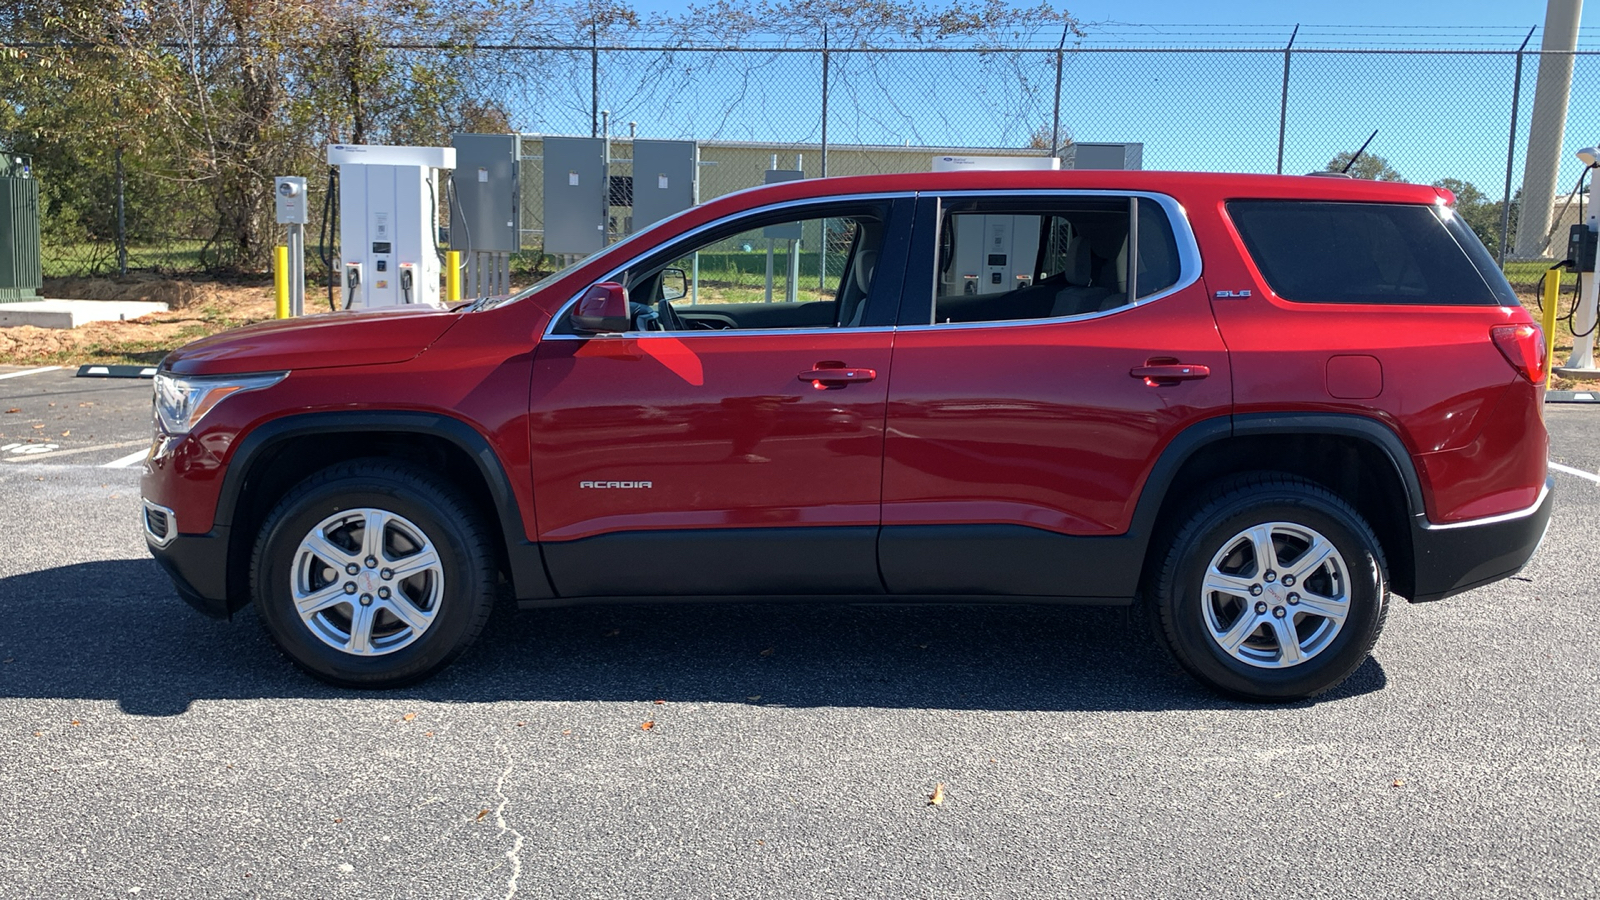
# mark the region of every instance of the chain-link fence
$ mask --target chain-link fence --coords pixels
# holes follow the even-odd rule
[[[701,200],[759,183],[769,167],[802,168],[806,176],[928,170],[933,155],[952,151],[1060,155],[1070,167],[1075,142],[1139,142],[1145,169],[1302,173],[1322,169],[1372,138],[1358,174],[1451,186],[1484,242],[1499,255],[1548,256],[1564,249],[1563,201],[1583,171],[1570,150],[1599,140],[1600,95],[1584,89],[1600,71],[1600,52],[1560,54],[1574,66],[1555,196],[1520,197],[1541,54],[1532,50],[1261,49],[1092,47],[659,49],[636,46],[518,46],[452,49],[460,90],[449,99],[453,112],[421,126],[374,135],[371,142],[448,144],[450,131],[512,131],[524,133],[524,186],[540,184],[540,136],[612,134],[616,174],[627,174],[631,138],[698,140],[702,146]],[[216,214],[147,160],[99,181],[101,196],[82,198],[69,223],[47,204],[44,255],[47,276],[106,273],[125,267],[189,272],[215,267]],[[1522,208],[1553,203],[1555,246],[1527,253],[1516,232]],[[541,267],[540,203],[525,186],[523,270]],[[399,45],[385,48],[399,72],[438,56],[438,47]],[[170,215],[117,216],[135,195],[174,206]],[[306,163],[309,176],[314,233],[327,176]],[[314,161],[320,148],[311,145],[301,159]]]

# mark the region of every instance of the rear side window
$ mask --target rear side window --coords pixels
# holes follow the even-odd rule
[[[1267,283],[1282,298],[1297,302],[1451,305],[1516,305],[1517,300],[1505,278],[1475,235],[1451,210],[1437,205],[1259,200],[1228,202],[1228,212]]]

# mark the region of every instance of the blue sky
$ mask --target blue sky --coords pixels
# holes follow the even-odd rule
[[[1384,157],[1410,182],[1459,177],[1498,199],[1504,184],[1515,50],[1531,26],[1543,24],[1545,1],[1245,0],[1223,3],[1170,0],[1081,0],[1067,6],[1088,31],[1083,49],[1183,46],[1279,48],[1296,22],[1302,25],[1292,72],[1283,171],[1293,173],[1320,169],[1336,152],[1353,150],[1378,128],[1370,152]],[[1071,54],[1063,74],[1062,126],[1079,141],[1143,141],[1145,168],[1272,172],[1276,167],[1282,53]],[[837,59],[829,129],[832,143],[982,147],[1026,147],[1031,130],[1051,122],[1050,86],[1055,66],[1035,57],[1025,72],[1003,60],[933,56]],[[817,142],[817,60],[789,55],[751,69],[749,56],[679,76],[669,68],[644,70],[636,57],[619,58],[602,67],[602,104],[618,122],[640,121],[641,135],[666,138]],[[1600,55],[1578,58],[1560,184],[1563,194],[1580,170],[1570,151],[1600,140]],[[548,96],[536,121],[516,123],[526,131],[586,133],[589,114],[587,69],[579,65],[564,90]],[[1519,187],[1537,67],[1531,56],[1524,73],[1511,188]],[[1318,48],[1474,49],[1499,51],[1493,56],[1316,53]],[[1580,46],[1600,51],[1600,0],[1583,14]],[[641,0],[636,8],[646,15],[680,6]]]

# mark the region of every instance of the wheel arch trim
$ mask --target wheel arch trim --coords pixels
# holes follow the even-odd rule
[[[238,511],[240,497],[253,469],[260,464],[266,452],[289,441],[305,437],[359,433],[410,433],[443,439],[470,457],[491,498],[517,595],[527,597],[551,597],[550,582],[536,544],[526,539],[520,507],[508,475],[486,437],[469,423],[442,413],[400,410],[375,410],[350,412],[310,412],[281,417],[262,424],[246,433],[235,445],[224,476],[214,516],[214,526],[231,528]]]

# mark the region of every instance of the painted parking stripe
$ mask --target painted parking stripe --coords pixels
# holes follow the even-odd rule
[[[1563,465],[1552,461],[1548,464],[1550,468],[1564,473],[1576,476],[1600,483],[1600,475],[1583,470]]]
[[[45,452],[3,457],[0,461],[11,463],[23,463],[85,453],[107,450],[122,449],[138,445],[149,446],[150,438],[139,439],[84,447],[52,450]]]
[[[54,371],[61,367],[56,366],[47,366],[33,369],[0,374],[0,379],[6,379],[20,377]]]
[[[142,449],[126,456],[100,466],[103,468],[116,468],[114,469],[126,468],[143,461],[148,455],[148,449]]]

